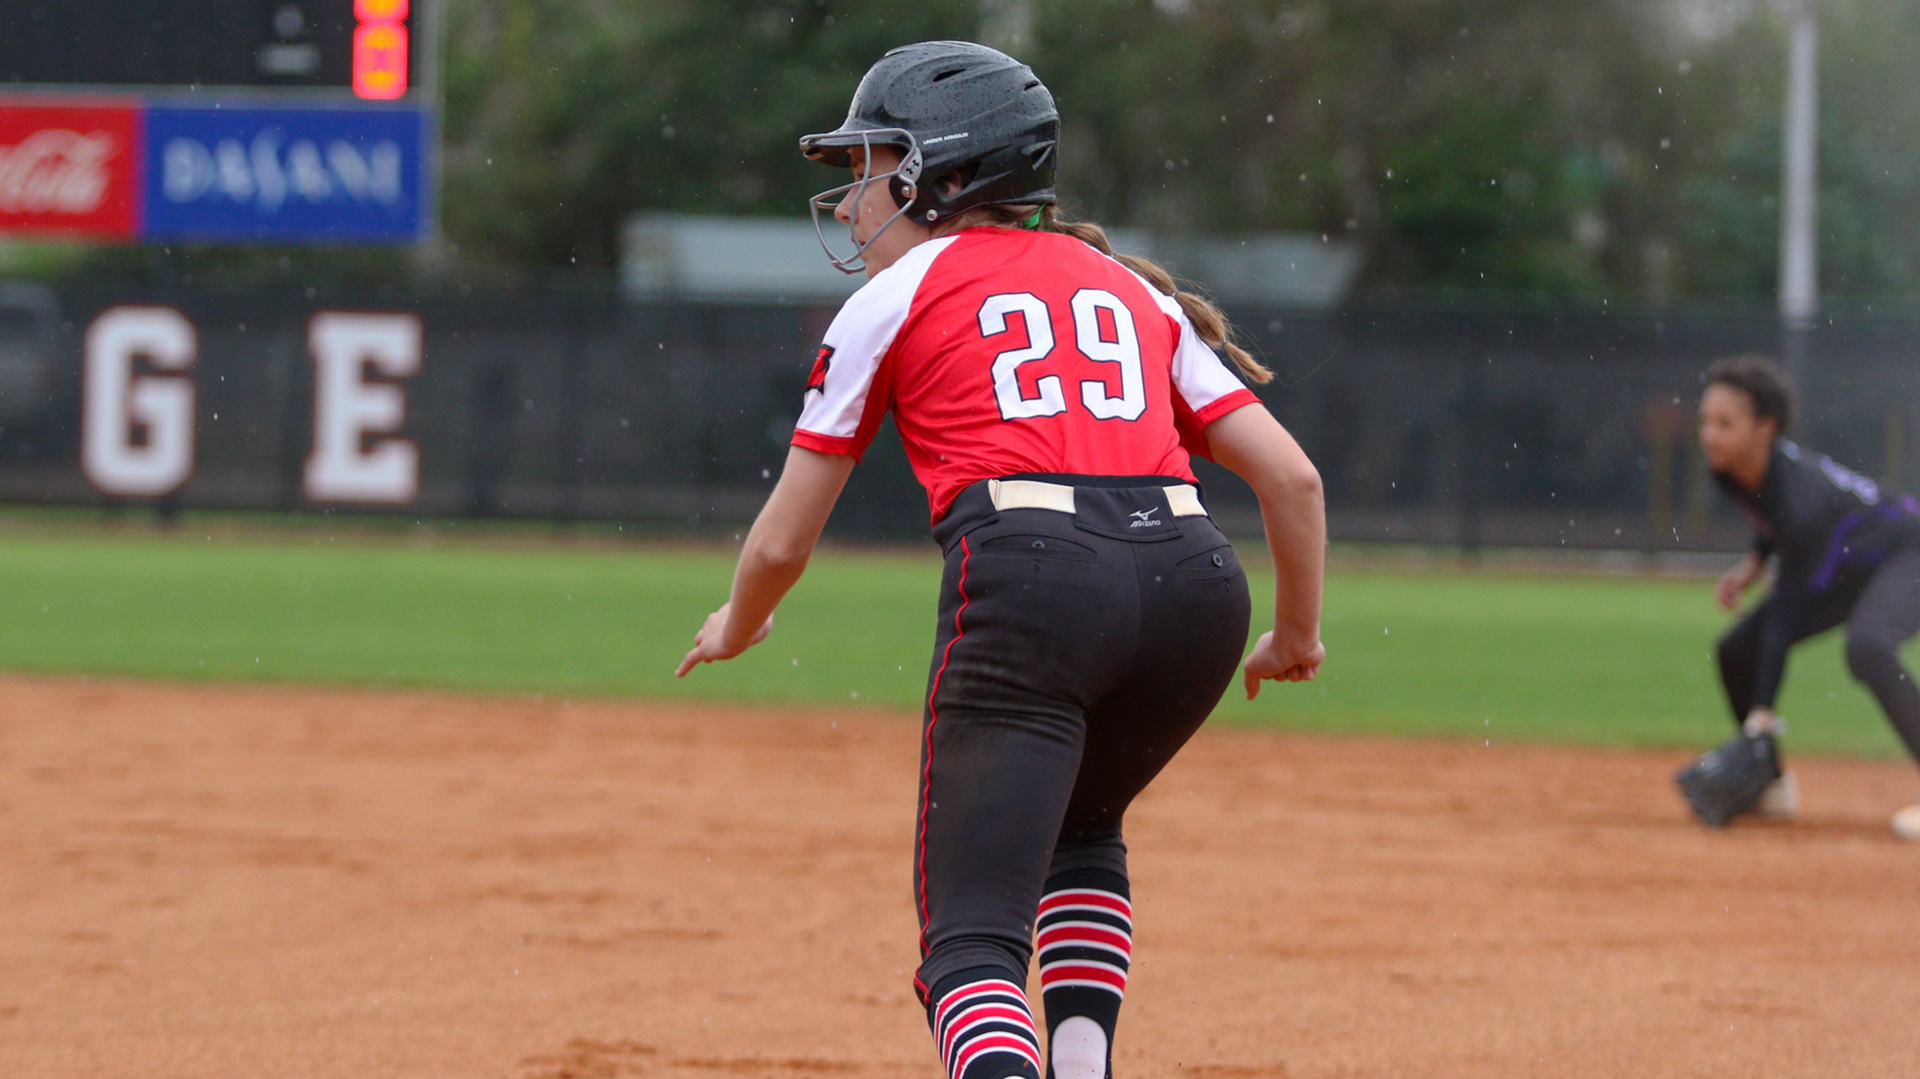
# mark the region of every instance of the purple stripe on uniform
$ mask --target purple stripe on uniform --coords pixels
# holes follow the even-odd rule
[[[1852,552],[1845,542],[1851,532],[1866,520],[1871,519],[1887,522],[1894,522],[1910,516],[1920,516],[1920,501],[1911,495],[1906,495],[1897,503],[1891,502],[1881,505],[1870,517],[1857,513],[1846,514],[1835,527],[1826,555],[1818,570],[1809,581],[1809,592],[1823,592],[1833,584],[1843,563]],[[1876,566],[1888,554],[1885,549],[1866,551],[1859,562]]]
[[[1833,531],[1827,553],[1819,568],[1809,581],[1809,592],[1822,592],[1832,585],[1838,573],[1842,559],[1847,552],[1845,539],[1862,520],[1861,514],[1849,513],[1842,518]]]

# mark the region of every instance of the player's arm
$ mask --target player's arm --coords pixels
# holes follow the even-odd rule
[[[1273,630],[1262,635],[1244,666],[1247,698],[1256,697],[1261,679],[1302,681],[1314,678],[1325,656],[1320,630],[1326,539],[1324,499],[1320,475],[1300,446],[1263,405],[1250,404],[1226,414],[1207,426],[1204,434],[1213,458],[1243,478],[1258,496],[1277,580]]]
[[[1752,707],[1743,722],[1743,729],[1750,734],[1778,730],[1778,721],[1774,710],[1777,696],[1783,680],[1792,640],[1799,598],[1789,586],[1778,586],[1764,605],[1756,655]]]
[[[775,608],[803,573],[831,511],[841,493],[855,463],[853,456],[823,453],[796,446],[791,448],[782,475],[746,538],[733,581],[730,601],[708,617],[675,674],[680,678],[698,664],[732,658],[767,637]]]
[[[1772,546],[1775,557],[1775,577],[1772,592],[1763,603],[1756,657],[1752,707],[1743,724],[1749,733],[1778,728],[1774,707],[1783,679],[1801,608],[1806,601],[1814,568],[1825,558],[1828,530],[1817,527],[1786,527]]]
[[[1738,605],[1740,598],[1762,575],[1766,557],[1756,548],[1748,551],[1739,563],[1725,572],[1719,579],[1716,590],[1718,602],[1724,610],[1732,611]]]
[[[1713,480],[1730,498],[1753,518],[1755,527],[1754,539],[1740,561],[1723,573],[1716,583],[1716,597],[1723,610],[1732,611],[1737,607],[1742,595],[1760,579],[1776,545],[1769,536],[1774,527],[1763,521],[1761,504],[1754,493],[1746,489],[1725,473],[1713,473]]]

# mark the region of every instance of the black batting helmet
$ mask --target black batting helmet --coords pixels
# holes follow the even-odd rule
[[[802,136],[799,147],[809,159],[840,167],[848,166],[851,147],[885,145],[897,147],[908,159],[891,181],[893,195],[909,217],[928,225],[978,206],[997,203],[1052,203],[1059,121],[1052,95],[1029,67],[994,49],[970,42],[934,40],[891,49],[866,73],[855,92],[846,120],[833,131]],[[937,181],[958,175],[959,187],[948,193]]]

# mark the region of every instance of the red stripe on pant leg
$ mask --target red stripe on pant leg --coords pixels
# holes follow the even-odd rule
[[[1114,969],[1088,964],[1077,964],[1070,961],[1063,962],[1043,967],[1041,973],[1043,991],[1062,981],[1087,981],[1100,983],[1111,988],[1116,992],[1123,993],[1126,985],[1126,975]]]
[[[1033,1021],[1028,1009],[1009,1004],[989,1004],[966,1010],[953,1020],[940,1048],[941,1058],[949,1060],[957,1044],[967,1043],[969,1039],[965,1032],[971,1026],[985,1022],[995,1022],[1017,1026],[1033,1033]]]
[[[1012,982],[1001,980],[988,980],[964,985],[950,992],[937,1003],[934,1022],[937,1027],[943,1027],[956,1007],[965,1007],[967,1001],[980,997],[996,995],[1010,997],[1025,1002],[1026,998],[1023,990]]]
[[[1108,927],[1069,923],[1048,928],[1039,933],[1036,942],[1036,948],[1041,951],[1056,947],[1069,947],[1081,944],[1104,946],[1130,956],[1131,948],[1130,936],[1122,931]]]
[[[962,1079],[974,1059],[983,1054],[995,1052],[1005,1052],[1019,1056],[1039,1069],[1037,1046],[1012,1035],[1001,1034],[986,1036],[968,1045],[962,1050],[951,1071],[951,1079]]]
[[[961,619],[970,601],[966,591],[966,577],[971,554],[967,538],[962,536],[963,560],[958,589],[962,602],[955,616],[956,635],[949,643],[943,654],[941,667],[935,675],[928,699],[929,718],[925,738],[925,760],[918,835],[916,840],[919,883],[919,911],[921,923],[921,951],[924,958],[929,949],[927,930],[930,918],[927,895],[925,870],[927,818],[930,795],[933,732],[937,721],[936,701],[941,681],[949,664],[953,648],[964,635]]]
[[[1090,890],[1067,890],[1051,893],[1042,898],[1038,908],[1038,914],[1044,916],[1060,908],[1083,907],[1097,908],[1125,917],[1131,922],[1131,906],[1129,901],[1115,894]]]

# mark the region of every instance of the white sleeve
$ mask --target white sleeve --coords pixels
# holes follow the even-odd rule
[[[908,316],[916,291],[935,255],[951,241],[945,238],[920,244],[849,297],[828,328],[806,390],[802,414],[796,426],[795,443],[827,452],[859,452],[862,429],[878,372]]]
[[[1175,323],[1178,339],[1171,363],[1171,378],[1174,390],[1189,409],[1203,424],[1232,409],[1251,402],[1252,394],[1226,364],[1200,336],[1176,298],[1160,292],[1147,284],[1162,310]],[[1245,393],[1244,399],[1234,396]]]

